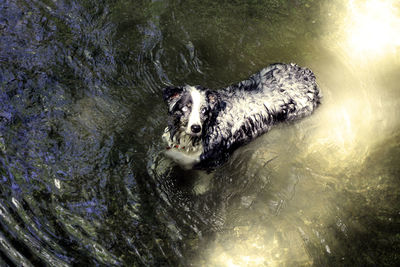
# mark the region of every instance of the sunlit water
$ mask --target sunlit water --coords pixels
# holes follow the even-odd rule
[[[398,1],[306,1],[209,1],[5,1],[0,6],[0,265],[37,266],[106,265],[119,266],[393,266],[400,263],[400,119],[400,5]],[[166,124],[166,110],[161,95],[162,87],[172,84],[199,84],[212,88],[219,88],[241,80],[273,62],[295,62],[314,71],[323,94],[322,104],[312,116],[294,123],[279,125],[270,132],[238,150],[227,163],[211,173],[183,172],[160,154],[164,147],[160,137]]]

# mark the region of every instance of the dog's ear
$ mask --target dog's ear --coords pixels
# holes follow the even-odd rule
[[[183,93],[183,88],[181,87],[176,87],[170,86],[163,89],[163,97],[164,101],[168,102],[169,103],[173,100],[175,100],[181,97],[182,91]]]
[[[217,107],[219,101],[218,100],[218,96],[217,92],[209,90],[207,90],[206,95],[207,101],[211,109],[215,109],[213,108]]]

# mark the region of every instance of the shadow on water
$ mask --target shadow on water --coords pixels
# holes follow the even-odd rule
[[[0,265],[35,266],[107,265],[114,266],[328,266],[346,265],[367,266],[393,266],[400,263],[399,210],[400,143],[398,111],[400,107],[399,88],[400,7],[396,1],[311,1],[307,0],[223,1],[87,1],[6,1],[0,2]],[[294,123],[279,125],[267,134],[238,150],[227,163],[211,173],[180,170],[160,153],[164,148],[160,136],[166,124],[166,112],[160,89],[169,84],[199,84],[212,88],[219,88],[241,80],[265,66],[275,62],[294,62],[314,70],[324,96],[322,104],[312,116]]]

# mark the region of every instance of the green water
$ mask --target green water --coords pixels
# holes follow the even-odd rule
[[[400,7],[398,1],[319,1],[315,0],[207,1],[4,1],[0,2],[0,266],[329,266],[394,266],[400,264],[400,119]],[[314,70],[323,95],[322,104],[312,116],[298,122],[280,125],[236,152],[227,163],[210,174],[181,171],[162,155],[161,135],[166,125],[167,113],[160,90],[167,85],[199,84],[205,87],[218,88],[237,82],[274,62],[293,62]]]

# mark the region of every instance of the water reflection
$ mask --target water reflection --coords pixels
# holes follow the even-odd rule
[[[359,1],[351,0],[348,4],[348,14],[345,20],[345,31],[348,52],[350,57],[359,57],[384,56],[388,54],[392,54],[399,50],[400,42],[400,28],[399,5],[398,1],[390,0],[381,1],[377,0]]]

